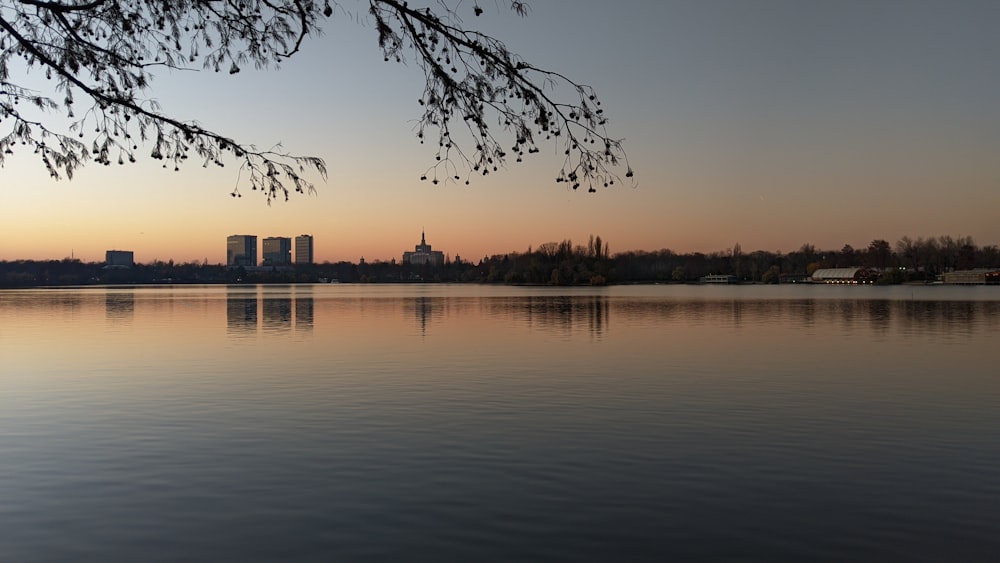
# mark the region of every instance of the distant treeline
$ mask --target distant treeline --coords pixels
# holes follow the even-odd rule
[[[936,276],[947,271],[1000,267],[1000,249],[995,245],[978,247],[970,237],[903,238],[893,245],[879,238],[860,250],[847,245],[839,250],[820,250],[809,243],[790,253],[763,251],[744,252],[738,243],[726,251],[680,254],[667,250],[610,253],[607,243],[592,235],[586,245],[574,245],[570,240],[541,244],[537,248],[485,257],[477,262],[448,260],[442,265],[415,265],[381,261],[357,263],[344,262],[276,267],[236,268],[197,262],[181,263],[157,261],[124,269],[107,268],[103,263],[87,263],[71,259],[43,261],[0,261],[0,288],[67,285],[178,283],[309,283],[336,281],[345,283],[428,282],[452,282],[563,285],[593,285],[654,282],[693,282],[708,274],[732,275],[741,282],[772,283],[802,279],[819,268],[864,267],[879,271],[881,284],[934,280]]]

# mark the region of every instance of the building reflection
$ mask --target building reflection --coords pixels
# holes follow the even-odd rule
[[[309,332],[313,330],[315,305],[311,286],[305,286],[301,287],[296,287],[294,304],[295,316],[295,331]]]
[[[248,292],[245,288],[227,288],[227,328],[230,332],[239,333],[253,333],[257,331],[258,311],[258,301],[256,291]]]
[[[422,336],[426,335],[428,327],[431,321],[442,316],[443,312],[442,304],[443,300],[439,298],[432,298],[424,296],[420,296],[413,299],[408,299],[404,301],[404,310],[409,309],[416,321],[419,332]]]
[[[467,297],[427,296],[376,298],[313,297],[313,289],[306,286],[291,286],[283,288],[235,288],[227,294],[227,323],[230,331],[247,333],[291,331],[309,333],[315,331],[316,315],[338,318],[354,311],[373,322],[398,323],[400,313],[409,327],[423,335],[431,334],[435,323],[447,319],[449,328],[470,318],[481,318],[489,322],[508,322],[566,339],[584,332],[594,338],[603,338],[614,330],[623,333],[650,327],[661,330],[665,325],[695,333],[705,327],[722,325],[740,331],[783,329],[816,335],[833,331],[839,334],[863,330],[875,336],[898,332],[938,334],[944,332],[958,334],[1000,324],[1000,302],[924,301],[881,299],[811,299],[805,298],[771,299],[635,298],[606,295],[567,295],[554,292],[550,295]],[[131,295],[123,294],[104,297],[108,318],[126,318],[132,312]]]
[[[105,296],[105,315],[107,320],[116,323],[131,321],[134,316],[135,302],[134,291],[109,291]]]
[[[251,290],[238,286],[230,287],[227,293],[227,328],[232,333],[255,333],[261,329],[267,332],[279,332],[293,329],[297,331],[312,332],[314,325],[315,305],[310,288],[295,288],[290,294],[280,290],[272,292],[270,288],[260,293],[255,288]]]
[[[287,330],[291,328],[292,318],[292,300],[290,296],[283,296],[281,297],[265,297],[263,300],[263,329],[268,332]]]
[[[743,321],[745,302],[742,300],[735,299],[729,302],[729,306],[730,308],[733,327],[738,329],[743,328]]]

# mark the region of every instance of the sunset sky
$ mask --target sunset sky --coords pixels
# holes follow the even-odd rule
[[[630,250],[719,251],[739,243],[744,250],[791,251],[808,242],[822,249],[866,246],[872,239],[946,235],[973,237],[980,246],[1000,242],[1000,1],[901,1],[703,0],[668,1],[533,0],[528,18],[505,11],[506,0],[479,0],[487,14],[474,18],[471,2],[456,3],[467,24],[492,33],[527,60],[596,87],[609,116],[611,135],[622,137],[639,182],[589,194],[553,182],[561,163],[555,144],[494,176],[474,179],[472,185],[419,182],[420,175],[435,161],[432,147],[419,144],[413,131],[423,79],[416,67],[383,62],[373,29],[340,13],[325,24],[325,36],[308,40],[302,53],[275,71],[246,70],[236,75],[196,72],[158,75],[149,94],[169,113],[264,148],[280,141],[287,152],[324,157],[332,173],[316,193],[269,205],[246,187],[240,200],[229,196],[238,179],[235,161],[220,169],[192,163],[176,172],[148,159],[130,167],[87,165],[71,180],[53,181],[31,152],[10,156],[0,174],[0,259],[57,259],[72,256],[100,262],[106,249],[134,250],[136,261],[164,260],[224,262],[226,235],[289,236],[314,234],[317,261],[397,260],[419,242],[422,228],[435,249],[468,260],[566,239],[582,245],[592,233],[608,241],[612,252]],[[343,8],[356,11],[362,4],[345,0]]]

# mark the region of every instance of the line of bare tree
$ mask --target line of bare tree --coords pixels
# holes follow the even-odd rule
[[[115,283],[308,283],[333,279],[343,282],[410,282],[417,281],[558,285],[660,282],[690,282],[710,274],[732,275],[742,282],[777,283],[804,278],[820,268],[863,267],[881,271],[881,283],[932,281],[942,272],[980,268],[1000,268],[1000,248],[996,245],[978,246],[971,237],[942,236],[925,238],[904,237],[893,245],[882,239],[873,240],[867,247],[858,249],[846,244],[839,250],[822,250],[809,243],[792,252],[762,251],[744,252],[739,244],[720,252],[679,254],[667,249],[652,251],[631,250],[612,254],[607,240],[591,235],[586,245],[574,245],[571,240],[544,243],[525,251],[499,254],[472,261],[447,260],[442,266],[404,264],[396,260],[353,263],[345,261],[269,269],[265,268],[241,271],[205,262],[176,263],[158,260],[126,270],[107,270],[102,263],[83,263],[78,260],[44,261],[0,261],[0,287]]]
[[[953,237],[944,235],[936,237],[902,238],[893,245],[882,239],[873,240],[867,247],[856,249],[847,243],[839,250],[822,250],[811,244],[803,244],[798,250],[787,252],[758,250],[746,253],[737,242],[732,248],[717,252],[680,254],[667,249],[655,251],[627,251],[609,255],[605,241],[602,250],[594,251],[595,236],[587,246],[575,246],[568,240],[558,243],[547,243],[523,253],[511,253],[487,258],[478,266],[483,281],[501,281],[509,283],[540,283],[563,284],[655,282],[689,282],[710,274],[732,275],[744,282],[777,283],[809,276],[818,268],[863,267],[880,271],[884,283],[899,283],[909,281],[933,281],[937,275],[947,271],[1000,267],[1000,248],[996,245],[978,246],[971,237]]]

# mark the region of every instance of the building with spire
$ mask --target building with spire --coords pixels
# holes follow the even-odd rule
[[[403,265],[430,265],[435,266],[444,264],[444,254],[440,251],[433,251],[431,245],[426,243],[425,234],[422,229],[421,240],[420,244],[416,245],[414,251],[404,251],[402,261]]]

